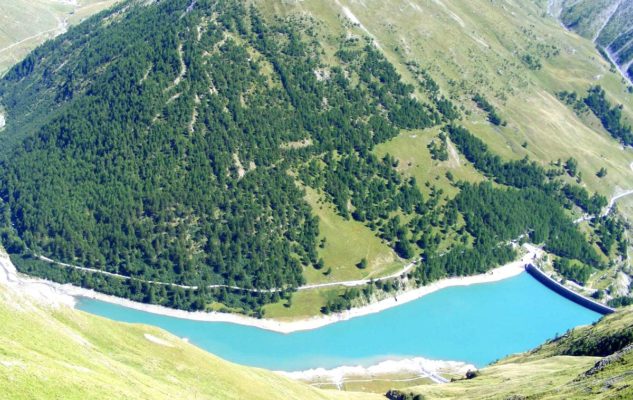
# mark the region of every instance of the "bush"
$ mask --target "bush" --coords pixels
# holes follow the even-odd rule
[[[392,389],[386,393],[386,397],[390,400],[423,400],[424,396],[420,394],[409,393],[405,393],[398,390]]]
[[[480,374],[481,373],[477,370],[468,370],[466,374],[466,379],[473,379],[479,376]]]

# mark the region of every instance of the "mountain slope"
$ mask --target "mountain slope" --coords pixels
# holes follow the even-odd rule
[[[596,191],[610,199],[633,188],[633,176],[630,165],[633,158],[630,151],[615,141],[592,112],[577,112],[558,97],[561,91],[573,91],[582,97],[595,85],[602,86],[612,107],[621,107],[622,121],[630,126],[633,120],[633,99],[618,73],[601,57],[592,42],[562,29],[558,22],[546,17],[547,2],[498,2],[480,1],[458,2],[428,1],[338,1],[325,4],[318,2],[264,2],[268,14],[306,15],[323,23],[320,41],[335,47],[336,37],[351,35],[371,35],[405,80],[426,87],[428,75],[439,85],[439,90],[464,111],[462,122],[495,153],[512,160],[528,157],[543,166],[562,165],[571,158],[578,160],[578,175],[560,177],[568,182],[576,181],[590,191]],[[478,181],[481,177],[459,152],[448,161],[434,160],[427,147],[437,138],[437,130],[404,131],[396,138],[377,146],[377,154],[390,153],[398,162],[397,169],[407,176],[415,176],[418,182],[431,182],[452,196],[456,191],[446,174],[457,180]],[[596,287],[608,291],[622,267],[631,273],[626,264],[614,258],[616,267],[607,272],[594,274]],[[473,100],[476,94],[484,94],[506,125],[491,124],[488,115]],[[625,218],[631,219],[630,208],[619,210]],[[581,229],[588,231],[591,224],[580,222]],[[419,97],[428,96],[428,92],[421,87]],[[629,201],[626,197],[618,197],[617,204]],[[597,174],[604,167],[608,174]]]
[[[423,265],[377,289],[384,291],[423,284],[447,276],[481,273],[516,256],[509,243],[526,233],[558,257],[571,258],[592,274],[607,268],[611,259],[623,260],[626,253],[622,224],[601,219],[574,228],[571,217],[598,213],[615,190],[633,187],[629,156],[591,114],[577,114],[556,96],[561,89],[583,92],[598,79],[609,99],[623,104],[619,116],[630,118],[630,97],[587,42],[563,31],[530,3],[463,3],[337,2],[283,3],[272,1],[246,5],[235,1],[126,2],[78,26],[34,51],[4,77],[0,85],[0,96],[8,117],[1,179],[2,239],[21,271],[142,301],[187,309],[219,309],[262,315],[270,302],[294,314],[290,293],[305,283],[336,283],[391,274],[401,265],[421,256]],[[338,311],[374,297],[373,286],[359,290],[329,289],[310,294],[310,313]],[[423,27],[413,23],[423,15],[431,15]],[[351,236],[368,247],[348,246]],[[474,200],[479,194],[492,200],[486,203]],[[484,180],[498,185],[474,185]]]
[[[618,67],[622,71],[623,75],[628,76],[630,85],[633,78],[633,1],[627,0],[607,0],[603,1],[563,1],[560,18],[564,25],[585,37],[592,39],[597,45],[601,47],[610,58]]]
[[[409,214],[423,200],[413,181],[403,179],[368,151],[376,144],[396,135],[400,126],[422,128],[439,122],[440,115],[408,96],[412,89],[401,83],[396,73],[374,48],[357,42],[347,44],[351,52],[358,52],[360,63],[351,65],[347,71],[320,62],[318,42],[308,42],[309,32],[293,21],[269,25],[253,10],[237,2],[177,2],[152,4],[128,2],[99,17],[90,20],[36,50],[7,74],[0,90],[8,115],[7,138],[21,144],[6,165],[4,197],[14,212],[11,218],[26,247],[55,259],[142,279],[182,285],[161,285],[162,292],[149,296],[147,289],[115,288],[117,282],[108,282],[110,292],[121,295],[131,291],[145,298],[158,297],[179,308],[205,308],[205,304],[191,297],[192,287],[219,285],[244,287],[247,293],[214,293],[228,306],[249,309],[278,298],[277,290],[291,289],[304,282],[303,268],[323,268],[317,254],[317,223],[295,178],[308,160],[316,167],[320,158],[341,172],[333,174],[314,168],[343,218],[350,219],[349,202],[366,220],[387,220],[389,211]],[[357,186],[364,185],[374,202],[365,202]],[[345,72],[360,78],[353,86],[348,84]],[[55,279],[68,280],[68,271],[59,271]],[[29,170],[30,182],[17,176]],[[327,80],[314,75],[322,67]],[[46,164],[38,164],[41,157],[50,158]],[[394,197],[386,195],[393,190],[402,193]]]
[[[555,98],[557,92],[569,89],[583,94],[592,85],[600,85],[606,89],[612,101],[623,105],[623,112],[630,122],[633,117],[633,99],[627,92],[618,74],[610,71],[608,62],[600,58],[592,43],[567,32],[543,14],[546,8],[545,2],[502,2],[479,1],[463,2],[423,1],[394,1],[385,2],[376,1],[300,2],[265,2],[269,14],[306,14],[326,25],[319,41],[335,46],[336,37],[350,33],[361,35],[369,31],[406,81],[415,82],[419,80],[410,70],[416,65],[427,72],[439,86],[440,92],[468,111],[464,118],[468,126],[500,155],[510,159],[519,159],[527,156],[545,165],[560,158],[564,160],[570,157],[584,160],[579,163],[585,186],[610,197],[618,187],[633,187],[633,178],[629,164],[633,158],[619,147],[593,119],[576,116],[565,104]],[[475,93],[484,94],[507,123],[505,127],[487,123],[487,118],[471,99]],[[600,165],[605,165],[610,173],[602,179],[594,176]],[[345,10],[355,18],[348,18]],[[361,25],[352,23],[356,19]]]

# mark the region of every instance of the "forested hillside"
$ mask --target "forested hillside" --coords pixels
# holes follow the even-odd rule
[[[397,135],[399,128],[423,128],[441,121],[438,113],[409,97],[413,88],[400,82],[398,74],[373,47],[360,41],[343,41],[338,59],[346,68],[323,65],[318,44],[310,40],[310,32],[290,20],[272,26],[263,21],[256,10],[237,2],[194,2],[176,1],[149,6],[127,3],[88,21],[35,51],[7,74],[0,89],[3,102],[14,122],[7,127],[11,140],[22,140],[3,167],[3,190],[5,227],[14,226],[4,234],[10,251],[43,254],[56,259],[139,279],[126,282],[53,266],[24,261],[22,269],[58,280],[71,281],[119,295],[186,308],[203,308],[209,296],[239,307],[254,309],[274,295],[262,293],[239,297],[218,291],[211,294],[163,285],[140,285],[139,281],[157,281],[197,287],[220,283],[254,289],[294,288],[303,282],[302,268],[321,268],[316,252],[318,225],[290,171],[309,160],[326,164],[336,174],[319,173],[341,214],[348,216],[348,192],[356,193],[351,205],[369,221],[383,221],[392,210],[410,213],[423,202],[415,183],[403,179],[369,152],[374,145]],[[298,148],[292,144],[309,140],[310,147]]]
[[[0,83],[0,102],[8,115],[0,169],[1,238],[21,271],[137,300],[190,310],[223,309],[263,315],[262,305],[286,299],[311,276],[328,277],[337,266],[321,257],[331,246],[321,232],[322,209],[331,206],[338,225],[353,222],[403,261],[421,258],[422,264],[407,275],[418,285],[448,276],[481,273],[516,257],[510,242],[519,239],[542,243],[553,255],[578,262],[584,269],[605,269],[610,256],[626,257],[626,238],[610,225],[593,226],[585,233],[572,224],[570,208],[597,215],[607,199],[566,180],[561,166],[545,166],[526,158],[507,162],[462,125],[466,109],[447,97],[427,69],[410,61],[406,79],[371,35],[346,34],[323,39],[322,20],[297,14],[271,16],[266,8],[237,1],[176,1],[153,3],[128,1],[92,18],[38,48],[8,72]],[[420,132],[431,128],[441,132],[429,150],[438,162],[447,160],[453,143],[478,175],[491,183],[473,184],[446,174],[448,185],[427,175],[424,182],[400,171],[400,160],[376,150],[404,132]],[[477,92],[466,97],[486,113],[490,126],[505,127],[507,122],[487,97]],[[349,307],[358,290],[328,302],[325,312]],[[352,268],[362,272],[370,263],[360,256]],[[532,70],[536,56],[525,56],[526,68]]]

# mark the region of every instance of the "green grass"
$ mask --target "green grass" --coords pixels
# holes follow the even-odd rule
[[[365,392],[383,394],[392,389],[404,389],[415,385],[434,384],[429,378],[417,375],[405,374],[387,374],[389,375],[370,376],[346,377],[344,382],[339,386],[336,384],[325,382],[321,382],[316,386],[322,389],[343,390],[348,391]]]
[[[0,397],[14,399],[260,399],[364,399],[381,398],[373,395],[322,391],[264,370],[239,366],[222,360],[162,330],[148,326],[119,323],[67,308],[53,309],[31,303],[18,294],[0,286],[0,386],[2,390]],[[146,337],[161,339],[162,344],[156,344]]]
[[[592,357],[555,357],[523,363],[512,363],[492,366],[484,369],[479,377],[471,380],[466,380],[444,385],[428,385],[411,388],[410,391],[423,394],[425,399],[505,399],[511,396],[528,396],[540,393],[553,387],[563,385],[592,366],[598,358]]]
[[[321,307],[325,305],[329,300],[333,299],[343,293],[345,289],[339,288],[318,288],[320,289],[306,290],[297,292],[292,295],[292,300],[289,307],[287,301],[283,300],[279,302],[265,305],[264,308],[266,318],[271,318],[282,321],[289,321],[307,318],[315,316],[321,315]]]
[[[319,219],[320,239],[326,238],[325,246],[319,249],[319,255],[325,261],[325,267],[320,270],[312,268],[306,269],[304,274],[308,283],[317,283],[364,279],[383,276],[395,272],[403,266],[404,262],[400,260],[390,247],[375,235],[373,231],[361,223],[351,219],[347,220],[337,214],[332,204],[326,200],[313,189],[306,187],[306,199]],[[356,266],[363,258],[367,258],[368,266],[364,269],[360,269]],[[331,273],[325,276],[325,272],[331,267]]]
[[[562,29],[556,20],[544,16],[546,1],[509,1],[501,3],[482,0],[455,2],[440,1],[380,2],[361,3],[348,0],[337,2],[288,2],[265,6],[269,13],[307,13],[324,22],[322,40],[348,30],[359,35],[365,34],[364,30],[353,26],[343,17],[342,6],[347,7],[377,40],[381,48],[405,79],[414,82],[404,63],[413,60],[428,70],[447,95],[471,113],[465,116],[465,124],[486,141],[495,152],[512,159],[527,156],[544,164],[557,159],[573,156],[578,159],[588,189],[611,196],[617,187],[633,187],[633,174],[629,167],[633,153],[623,149],[597,124],[582,120],[556,98],[555,93],[561,90],[585,91],[590,85],[601,84],[607,91],[611,99],[624,105],[624,113],[633,121],[633,96],[627,92],[619,74],[609,71],[609,64],[603,60],[590,41]],[[500,129],[489,125],[470,99],[470,93],[484,93],[508,122],[508,126]],[[526,53],[539,57],[543,67],[537,71],[528,69],[518,56]],[[537,46],[552,44],[558,48],[560,54],[547,59]],[[437,175],[432,169],[427,175],[422,171],[416,173],[421,184]],[[603,179],[595,178],[595,172],[605,166],[610,173]],[[527,150],[520,146],[527,141]],[[342,23],[349,27],[341,30]],[[405,137],[411,132],[402,132]]]
[[[449,159],[445,161],[433,160],[427,146],[439,134],[439,128],[403,132],[397,137],[376,147],[375,153],[380,157],[390,153],[399,162],[397,170],[407,176],[413,176],[423,192],[428,194],[429,191],[425,184],[427,182],[441,189],[451,197],[458,193],[458,189],[446,178],[446,173],[450,171],[454,178],[454,182],[461,181],[478,182],[485,179],[457,150],[449,140]]]

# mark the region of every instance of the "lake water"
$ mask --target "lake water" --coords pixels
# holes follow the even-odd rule
[[[282,334],[251,327],[219,322],[199,322],[158,315],[90,299],[83,299],[77,304],[79,309],[119,321],[149,324],[158,326],[180,337],[186,337],[192,343],[218,356],[237,363],[275,370],[296,371],[319,367],[330,368],[345,365],[371,365],[384,360],[420,357],[432,359],[465,361],[480,367],[509,354],[527,350],[576,326],[592,323],[602,316],[558,295],[542,285],[525,272],[516,277],[493,283],[447,288],[406,304],[381,312],[337,323],[310,331]]]

